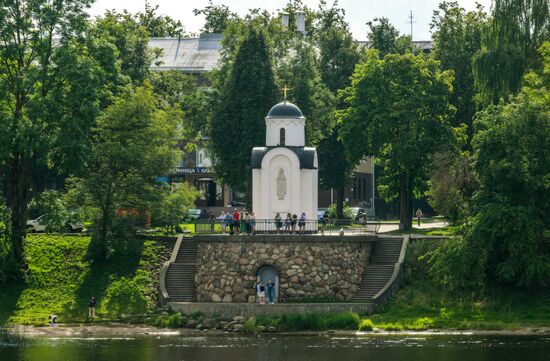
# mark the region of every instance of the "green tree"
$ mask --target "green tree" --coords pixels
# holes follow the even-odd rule
[[[492,9],[492,19],[484,29],[482,49],[474,56],[474,72],[476,85],[479,92],[479,101],[484,104],[498,103],[501,98],[507,99],[509,95],[517,94],[521,87],[521,81],[526,71],[532,69],[540,69],[541,59],[536,50],[550,37],[550,2],[546,0],[495,0]]]
[[[447,215],[451,220],[457,222],[467,214],[471,205],[471,197],[478,188],[477,178],[472,164],[471,141],[474,132],[473,121],[476,108],[476,91],[472,66],[472,59],[481,48],[482,30],[487,21],[487,16],[480,4],[476,10],[467,12],[455,2],[442,2],[434,12],[431,25],[434,41],[433,55],[441,64],[441,69],[454,71],[453,92],[450,97],[451,104],[457,109],[453,117],[451,123],[460,142],[452,149],[436,155],[431,172],[430,187],[430,203],[438,213]]]
[[[165,15],[157,15],[157,11],[160,5],[151,6],[147,0],[145,3],[145,11],[136,15],[138,23],[146,29],[151,37],[164,37],[168,36],[173,37],[181,37],[184,33],[184,28],[181,22]]]
[[[85,9],[92,2],[88,0],[62,0],[53,2],[23,1],[0,2],[0,130],[0,166],[5,177],[6,198],[11,214],[11,247],[15,261],[20,264],[23,260],[23,241],[28,213],[28,204],[32,197],[33,171],[37,165],[47,164],[51,167],[69,168],[82,162],[88,150],[86,140],[87,132],[99,110],[101,94],[102,69],[98,61],[92,58],[82,40],[86,23]]]
[[[374,154],[385,170],[377,189],[386,200],[400,199],[400,229],[409,230],[412,225],[412,199],[415,192],[420,193],[424,191],[428,168],[435,152],[451,142],[452,136],[449,119],[452,114],[452,107],[448,102],[451,91],[452,73],[440,70],[438,62],[423,55],[416,56],[410,53],[405,55],[389,54],[383,59],[379,59],[378,51],[370,51],[365,62],[358,65],[352,79],[352,86],[345,91],[345,100],[349,106],[341,112],[342,136],[350,163],[355,164],[364,156]]]
[[[360,54],[357,46],[354,41],[348,25],[344,19],[345,13],[343,9],[337,7],[337,0],[332,7],[328,8],[325,2],[321,2],[319,12],[319,18],[317,27],[315,43],[319,49],[319,63],[322,80],[333,93],[350,85],[350,78],[353,73],[354,69],[360,58]]]
[[[457,223],[462,220],[468,215],[473,205],[471,200],[474,193],[479,189],[479,185],[473,165],[472,154],[468,151],[461,152],[457,149],[450,149],[436,154],[435,153],[431,169],[430,176],[429,204],[441,215],[447,216],[452,222]]]
[[[265,35],[251,26],[246,36],[243,40],[236,53],[234,62],[231,64],[229,78],[218,91],[219,102],[216,106],[209,126],[210,144],[214,154],[214,166],[216,173],[223,181],[240,190],[247,189],[249,169],[247,169],[252,148],[265,142],[265,127],[263,119],[276,100],[277,89],[275,84],[270,52]]]
[[[215,33],[222,33],[226,30],[230,23],[238,19],[238,17],[236,13],[230,11],[226,5],[214,5],[211,0],[209,0],[208,5],[203,9],[194,9],[193,12],[195,16],[199,15],[203,15],[205,18],[205,23],[200,32]]]
[[[309,43],[297,39],[290,48],[285,62],[279,70],[279,83],[290,87],[289,100],[296,104],[307,118],[305,132],[307,145],[318,145],[321,140],[331,133],[335,123],[334,111],[335,109],[335,97],[323,83],[320,76],[313,46]]]
[[[194,207],[194,203],[200,194],[193,186],[183,181],[176,189],[170,190],[167,186],[161,190],[162,194],[161,201],[154,205],[154,206],[151,210],[154,226],[164,227],[168,232],[176,232],[179,226],[186,215],[188,210]]]
[[[509,104],[502,104],[490,108],[479,114],[476,124],[478,130],[474,138],[475,160],[474,164],[481,183],[481,190],[476,194],[479,210],[476,216],[491,222],[480,222],[472,237],[490,245],[492,259],[488,260],[489,273],[493,271],[498,280],[514,282],[520,285],[533,284],[542,284],[550,279],[550,255],[545,249],[542,238],[543,229],[550,229],[550,190],[547,183],[550,175],[550,41],[540,48],[545,60],[543,77],[533,72],[526,76],[525,85],[518,97]]]
[[[336,215],[337,219],[344,219],[344,187],[353,168],[350,162],[348,162],[345,156],[345,148],[341,139],[339,139],[339,131],[342,126],[337,126],[332,130],[328,136],[321,140],[317,148],[320,166],[319,167],[319,184],[321,189],[327,190],[332,188],[336,190],[337,194],[336,205]]]
[[[487,20],[486,15],[480,4],[476,11],[467,12],[455,2],[442,2],[434,13],[432,19],[431,27],[433,31],[434,46],[433,53],[435,58],[440,61],[442,69],[454,71],[453,92],[450,99],[451,104],[457,109],[452,121],[454,128],[466,124],[469,138],[466,146],[469,146],[473,131],[472,123],[476,108],[475,101],[476,92],[472,64],[472,58],[481,48],[482,29]]]
[[[319,50],[319,68],[322,81],[335,96],[339,91],[350,85],[350,79],[356,65],[360,58],[360,52],[354,41],[348,25],[344,19],[345,11],[338,7],[338,1],[333,2],[332,6],[328,7],[325,1],[321,1],[319,6],[318,17],[314,42]],[[344,148],[339,135],[340,128],[337,124],[333,129],[327,129],[326,139],[320,143],[318,148],[320,173],[319,180],[322,187],[335,188],[337,192],[337,212],[338,218],[343,218],[344,188],[346,183],[349,179],[349,174],[356,163],[350,163],[344,152],[340,151]],[[339,101],[336,105],[336,109],[340,109],[342,105]]]
[[[6,282],[14,273],[14,268],[15,268],[12,250],[12,244],[10,238],[11,233],[9,228],[11,223],[10,218],[10,210],[5,204],[5,200],[0,195],[0,285]]]
[[[383,58],[386,54],[395,53],[404,54],[407,50],[412,51],[413,49],[411,40],[413,39],[409,36],[400,35],[399,31],[391,24],[388,18],[383,17],[381,18],[376,18],[371,21],[367,22],[369,29],[367,36],[370,48],[379,50],[379,55]]]
[[[178,108],[183,111],[183,118],[181,121],[182,139],[186,140],[188,146],[194,146],[200,139],[202,135],[207,134],[207,125],[211,116],[211,112],[209,91],[199,86],[196,77],[177,70],[170,71],[152,72],[149,77],[149,80],[159,101],[165,105]]]
[[[452,289],[467,288],[477,288],[481,285],[520,286],[546,286],[550,280],[550,252],[543,238],[543,232],[550,227],[550,189],[548,185],[550,173],[550,42],[545,42],[540,52],[544,69],[540,73],[530,72],[523,81],[524,86],[518,95],[509,102],[489,107],[476,116],[476,134],[473,139],[474,165],[481,186],[472,199],[473,206],[469,216],[465,221],[464,232],[448,246],[437,251],[432,257],[432,272],[440,283]],[[461,264],[464,271],[469,268],[470,272],[454,272],[447,264]],[[472,268],[478,270],[474,283],[470,280]]]
[[[34,213],[42,217],[41,222],[45,227],[47,232],[66,232],[69,219],[69,212],[67,206],[64,201],[62,192],[52,190],[47,190],[34,197],[29,206],[31,213]]]
[[[106,40],[110,43],[115,45],[117,50],[122,74],[128,76],[134,83],[141,84],[148,76],[150,72],[150,66],[159,53],[155,49],[150,49],[148,44],[150,35],[146,27],[139,23],[139,18],[125,10],[122,14],[114,11],[106,11],[102,17],[98,17],[93,24],[90,30],[90,36]]]
[[[181,116],[180,111],[169,108],[160,109],[149,85],[117,97],[98,119],[93,131],[93,145],[85,174],[79,181],[73,181],[72,186],[78,188],[89,205],[97,210],[97,218],[94,222],[93,257],[97,260],[102,260],[107,256],[112,239],[111,234],[116,231],[115,224],[122,219],[116,214],[117,209],[122,209],[132,214],[142,214],[158,200],[158,187],[157,176],[167,174],[175,163],[176,122]]]

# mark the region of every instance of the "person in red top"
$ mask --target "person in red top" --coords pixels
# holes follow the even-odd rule
[[[233,215],[235,230],[236,234],[239,234],[240,232],[240,214],[237,209],[235,209]]]

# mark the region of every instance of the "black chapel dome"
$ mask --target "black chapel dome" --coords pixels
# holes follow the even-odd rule
[[[291,118],[302,118],[304,117],[300,109],[295,105],[286,101],[277,104],[273,106],[267,114],[267,118],[274,118],[278,117]]]

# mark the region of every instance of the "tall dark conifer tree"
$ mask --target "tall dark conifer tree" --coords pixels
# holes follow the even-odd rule
[[[275,82],[269,48],[264,33],[250,26],[236,53],[231,69],[228,81],[224,82],[223,88],[218,90],[220,100],[216,107],[210,124],[209,131],[211,148],[214,152],[214,165],[216,173],[220,179],[237,189],[243,191],[247,190],[249,174],[248,166],[252,147],[261,145],[265,143],[265,125],[264,118],[271,107],[276,101],[277,88]]]

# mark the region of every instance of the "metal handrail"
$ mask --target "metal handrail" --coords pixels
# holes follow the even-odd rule
[[[367,221],[360,224],[350,224],[349,220],[338,220],[330,219],[325,222],[321,221],[309,219],[301,221],[297,218],[294,222],[283,219],[279,220],[271,219],[240,220],[236,222],[233,220],[221,219],[198,219],[194,221],[194,230],[195,234],[227,234],[231,235],[236,234],[310,234],[333,235],[377,235],[381,225],[379,221]]]

